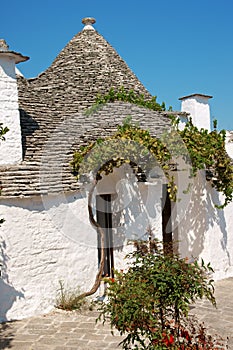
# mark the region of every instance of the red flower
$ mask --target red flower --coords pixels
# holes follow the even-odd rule
[[[162,342],[167,346],[169,346],[173,344],[175,339],[174,340],[174,336],[173,335],[169,335],[169,336],[165,334],[165,336],[164,336],[164,332],[162,335],[165,337],[163,339]]]
[[[187,340],[188,342],[189,340],[190,342],[191,338],[188,331],[186,330],[182,330],[181,332],[181,336]]]
[[[175,339],[174,340],[174,336],[172,335],[170,335],[169,342],[169,344],[173,344]]]
[[[168,337],[164,338],[162,342],[167,346],[169,345]]]

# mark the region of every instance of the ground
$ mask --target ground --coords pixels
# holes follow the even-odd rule
[[[17,321],[5,323],[0,326],[0,349],[27,350],[96,350],[94,349],[110,350],[121,349],[117,346],[122,338],[116,333],[112,336],[109,325],[104,325],[94,322],[99,314],[95,311],[84,311],[80,313],[79,311],[68,312],[59,310],[55,310],[49,314]],[[212,334],[217,334],[226,339],[229,338],[228,345],[228,349],[233,349],[233,300],[232,296],[233,284],[233,278],[229,278],[224,280],[216,282],[215,287],[216,289],[215,294],[217,302],[217,309],[213,308],[209,302],[203,300],[191,308],[191,312],[199,317],[200,321],[204,321],[206,325]]]

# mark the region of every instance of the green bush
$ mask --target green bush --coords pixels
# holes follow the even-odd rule
[[[109,320],[112,327],[115,327],[121,334],[126,336],[122,343],[123,349],[214,349],[214,344],[211,338],[205,334],[205,330],[196,320],[188,318],[189,306],[198,299],[205,297],[215,306],[213,281],[208,277],[213,271],[209,264],[206,266],[202,260],[200,266],[197,261],[188,264],[187,259],[183,259],[178,256],[168,255],[163,255],[155,242],[151,242],[149,247],[144,243],[137,243],[137,249],[126,257],[129,259],[129,269],[125,272],[115,272],[115,279],[108,279],[109,285],[107,294],[108,298],[107,302],[101,304],[99,309],[100,313],[99,320]]]

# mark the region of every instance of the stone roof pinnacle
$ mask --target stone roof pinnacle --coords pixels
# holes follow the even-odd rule
[[[83,29],[84,30],[95,30],[93,26],[91,25],[93,24],[97,21],[94,18],[90,17],[86,17],[82,19],[82,23],[85,25]]]

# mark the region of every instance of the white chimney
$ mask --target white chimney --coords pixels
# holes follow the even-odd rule
[[[20,121],[18,101],[18,96],[17,81],[15,71],[15,64],[26,61],[30,57],[23,56],[19,53],[9,50],[5,40],[0,39],[0,123],[3,123],[3,127],[8,127],[9,131],[5,136],[6,140],[0,143],[0,165],[16,164],[22,161],[22,145]]]
[[[194,94],[190,95],[179,98],[180,101],[181,99],[181,111],[189,113],[193,123],[198,129],[204,128],[210,131],[211,127],[210,118],[210,109],[209,102],[208,100],[213,97],[212,96],[200,94]]]

